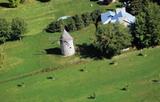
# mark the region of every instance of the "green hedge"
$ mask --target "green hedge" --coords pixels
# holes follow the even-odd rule
[[[51,33],[60,32],[65,28],[67,31],[76,31],[81,29],[93,23],[95,24],[98,23],[101,12],[100,10],[96,10],[92,12],[87,12],[80,15],[76,15],[71,17],[68,17],[67,19],[55,21],[52,22],[47,26],[46,31]]]

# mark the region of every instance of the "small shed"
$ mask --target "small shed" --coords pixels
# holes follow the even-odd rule
[[[61,52],[64,56],[71,56],[75,54],[75,50],[73,42],[73,39],[71,35],[64,29],[64,30],[60,38]]]

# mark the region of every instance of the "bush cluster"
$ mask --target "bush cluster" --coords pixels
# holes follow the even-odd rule
[[[98,25],[96,32],[96,39],[94,44],[97,49],[98,49],[100,53],[106,57],[111,58],[113,56],[121,53],[121,49],[122,50],[130,46],[131,46],[132,37],[130,33],[128,28],[125,27],[125,26],[118,23],[112,24],[111,23],[107,25]]]
[[[74,31],[79,30],[93,23],[96,24],[99,20],[99,19],[101,12],[100,10],[96,10],[94,11],[89,13],[89,12],[84,13],[80,15],[76,15],[71,17],[68,17],[67,19],[55,21],[49,24],[47,28],[46,27],[46,31],[51,33],[63,31],[61,30],[65,28],[67,31]]]
[[[11,22],[9,22],[5,19],[4,18],[0,18],[0,44],[4,43],[5,41],[14,40],[21,39],[23,35],[26,31],[26,24],[24,20],[20,18],[13,18]]]

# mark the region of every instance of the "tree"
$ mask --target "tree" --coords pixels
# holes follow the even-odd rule
[[[10,34],[10,24],[5,20],[7,19],[1,18],[0,19],[0,44],[5,42],[8,38]]]
[[[15,8],[16,7],[20,4],[21,0],[7,0],[9,1],[9,5],[11,8]]]
[[[113,24],[103,25],[98,26],[96,33],[95,47],[105,56],[107,57],[111,57],[117,54],[120,54],[122,49],[129,47],[131,44],[131,34],[129,33],[129,29],[118,23],[117,24]]]
[[[86,12],[87,13],[82,14],[82,19],[84,23],[85,26],[89,26],[87,25],[91,24],[92,20],[90,13]]]
[[[19,18],[14,18],[13,20],[12,18],[11,27],[11,32],[10,39],[12,40],[21,39],[21,38],[26,31],[28,29],[26,27],[27,25],[23,19]]]
[[[75,15],[73,18],[75,22],[75,24],[77,28],[77,30],[82,29],[84,27],[84,23],[80,15]]]
[[[159,45],[160,43],[160,21],[159,23],[160,17],[160,13],[157,12],[160,12],[160,8],[157,4],[150,2],[149,1],[143,9],[143,13],[142,11],[137,17],[136,23],[135,24],[133,28],[134,44],[139,48],[143,48],[153,46]]]

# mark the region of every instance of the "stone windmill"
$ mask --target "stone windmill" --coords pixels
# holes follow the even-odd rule
[[[73,42],[73,39],[69,33],[64,29],[63,33],[60,38],[61,52],[64,56],[71,56],[75,54],[75,50]]]

